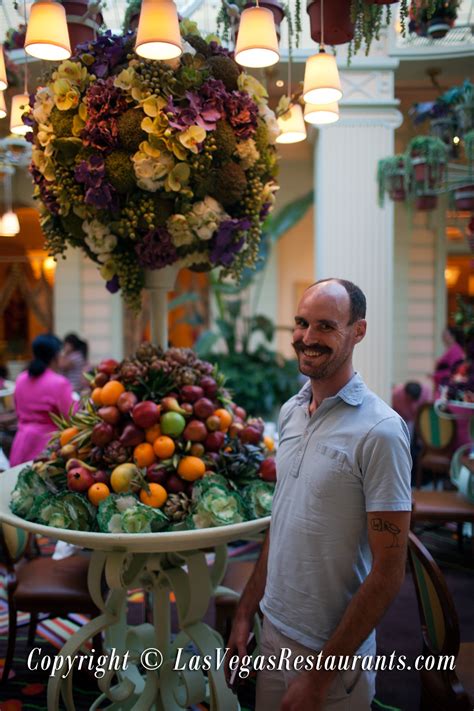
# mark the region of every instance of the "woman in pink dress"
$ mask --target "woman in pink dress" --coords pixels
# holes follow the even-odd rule
[[[55,372],[62,343],[56,336],[45,334],[37,337],[32,343],[33,359],[26,370],[19,375],[16,381],[14,398],[18,422],[18,429],[12,444],[10,456],[10,467],[33,459],[44,450],[55,428],[49,414],[67,414],[73,404],[72,386],[65,377]]]
[[[450,377],[454,371],[455,366],[459,365],[465,358],[465,353],[458,340],[459,336],[457,329],[448,326],[443,332],[442,337],[446,350],[436,362],[433,376],[434,386],[434,397],[439,398],[441,386],[448,384]]]

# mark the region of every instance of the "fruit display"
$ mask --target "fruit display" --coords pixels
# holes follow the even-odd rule
[[[142,343],[134,357],[118,362],[112,359],[104,360],[90,376],[90,395],[83,399],[80,409],[66,417],[52,416],[57,427],[44,454],[20,471],[10,502],[11,511],[20,517],[53,527],[108,533],[143,533],[227,525],[269,515],[276,477],[273,441],[264,435],[264,422],[248,416],[245,410],[233,402],[224,384],[224,378],[210,363],[201,360],[189,349],[171,348],[165,352],[149,343]]]

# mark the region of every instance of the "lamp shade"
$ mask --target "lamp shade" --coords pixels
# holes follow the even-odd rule
[[[16,213],[11,211],[7,211],[9,212],[4,213],[0,219],[0,234],[3,236],[14,236],[20,232],[20,227],[18,217]]]
[[[276,139],[276,142],[286,144],[299,142],[305,140],[306,136],[306,128],[303,116],[302,108],[300,104],[291,104],[287,112],[277,119],[281,132]]]
[[[157,60],[166,60],[179,57],[182,53],[181,37],[177,9],[175,3],[171,0],[143,0],[139,21],[135,49],[137,54],[148,59]]]
[[[342,98],[342,93],[339,75],[336,60],[334,56],[326,53],[324,49],[320,49],[319,53],[308,58],[306,62],[304,80],[303,94],[305,102],[316,104],[327,104],[338,101]]]
[[[25,125],[22,120],[22,116],[29,105],[29,96],[26,94],[17,94],[12,97],[10,121],[10,131],[15,134],[20,135],[25,135],[32,130],[30,126]]]
[[[3,47],[0,47],[0,91],[4,91],[8,87],[8,83],[6,73],[5,61],[4,56]]]
[[[241,15],[239,28],[235,50],[235,60],[242,66],[254,68],[271,66],[279,61],[279,48],[273,13],[269,9],[262,7],[251,7],[244,10]]]
[[[59,3],[52,0],[37,0],[32,6],[27,28],[24,47],[26,52],[32,56],[45,60],[56,61],[61,61],[71,57],[71,50],[67,24],[65,8]]]
[[[0,91],[0,119],[5,118],[7,114],[5,98],[3,91]]]
[[[338,121],[339,117],[339,109],[337,101],[329,104],[314,104],[306,103],[304,109],[304,120],[309,123],[315,125],[326,125]]]

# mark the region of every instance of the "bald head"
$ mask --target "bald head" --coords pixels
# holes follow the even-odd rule
[[[329,278],[319,280],[309,287],[308,290],[323,285],[329,286],[332,285],[343,289],[348,297],[350,314],[348,323],[351,324],[360,319],[365,319],[366,313],[366,297],[360,288],[351,281],[337,278]],[[335,296],[337,292],[333,291]]]

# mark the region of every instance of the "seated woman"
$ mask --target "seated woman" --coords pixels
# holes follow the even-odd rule
[[[33,359],[26,370],[17,377],[14,398],[18,421],[18,429],[12,444],[10,455],[10,467],[33,459],[42,452],[55,428],[49,414],[67,414],[74,402],[71,383],[64,377],[56,372],[58,365],[58,356],[62,345],[60,339],[48,333],[37,337],[32,343]]]

